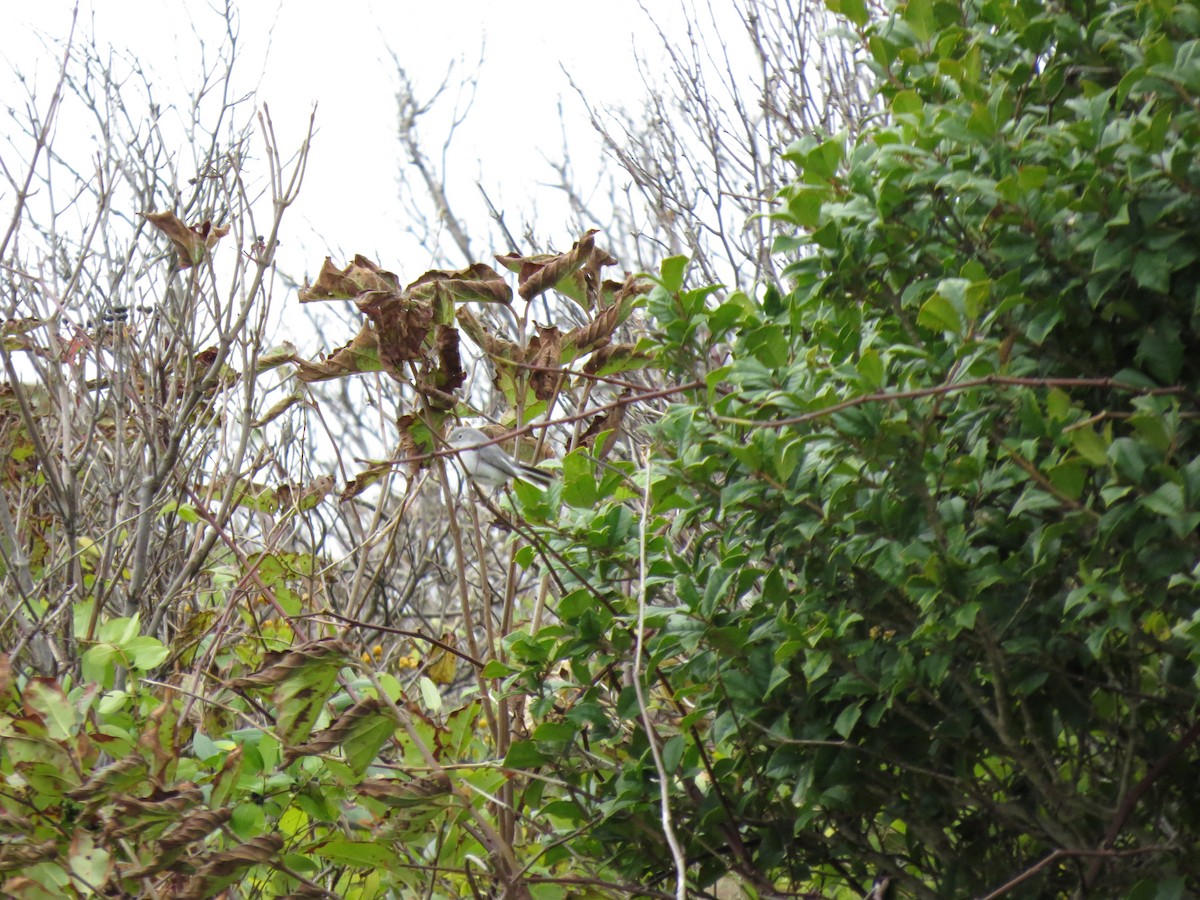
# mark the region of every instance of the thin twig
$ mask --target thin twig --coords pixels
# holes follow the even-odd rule
[[[639,575],[637,591],[637,606],[638,614],[631,676],[648,745],[658,774],[661,824],[664,834],[671,851],[675,867],[677,900],[685,900],[687,891],[687,861],[673,824],[670,804],[672,779],[666,768],[651,716],[642,681],[641,665],[644,654],[645,623],[649,569],[647,546],[647,524],[651,519],[651,457],[647,454],[642,468],[644,479],[641,514],[639,518]]]

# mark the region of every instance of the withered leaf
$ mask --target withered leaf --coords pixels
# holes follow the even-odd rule
[[[638,349],[637,345],[626,343],[619,344],[607,344],[595,350],[589,357],[583,367],[584,373],[592,375],[607,375],[642,368],[654,361],[654,357],[649,353]]]
[[[248,677],[235,680],[229,684],[234,689],[271,687],[276,713],[275,728],[286,746],[306,740],[333,690],[338,670],[351,662],[351,648],[343,641],[332,637],[304,643],[274,658],[260,671]]]
[[[0,325],[0,334],[5,335],[20,335],[25,334],[44,324],[42,319],[34,317],[24,317],[26,318],[15,319],[11,318],[3,321]]]
[[[364,323],[363,327],[350,344],[336,350],[323,361],[310,361],[294,357],[293,361],[297,366],[297,377],[303,382],[309,383],[332,379],[365,372],[379,371],[381,367],[379,357],[377,336],[370,326]]]
[[[226,852],[213,854],[202,859],[202,864],[199,868],[199,875],[203,877],[218,877],[235,873],[249,867],[269,861],[282,849],[284,842],[283,835],[271,834],[257,837]]]
[[[394,292],[368,292],[358,298],[356,305],[371,321],[375,330],[381,366],[383,370],[399,379],[404,377],[403,363],[423,358],[423,346],[433,321],[433,311],[430,304],[406,299]]]
[[[274,368],[291,362],[296,358],[297,352],[295,345],[288,341],[284,342],[259,354],[255,361],[254,372],[257,375]]]
[[[200,351],[193,357],[198,369],[202,370],[206,370],[212,366],[217,360],[219,352],[217,347],[213,346]]]
[[[443,391],[428,379],[420,376],[415,382],[415,387],[418,392],[428,403],[431,410],[445,412],[454,409],[458,404],[458,399],[454,394]]]
[[[299,388],[278,401],[260,417],[252,422],[252,427],[258,428],[274,420],[296,404],[303,402],[304,397],[303,390]]]
[[[529,371],[530,384],[538,400],[547,401],[559,390],[562,382],[561,363],[563,334],[556,326],[539,326],[537,335],[530,340],[527,350],[528,363],[532,367]]]
[[[598,458],[605,458],[611,450],[620,434],[620,430],[628,408],[626,403],[619,402],[604,414],[593,419],[587,428],[579,438],[575,446],[591,447],[599,434],[609,432],[608,436],[601,447],[593,450],[593,455]],[[621,395],[620,400],[624,400],[632,394],[631,389],[626,389]]]
[[[460,335],[458,329],[448,325],[437,325],[435,344],[437,353],[438,365],[433,377],[435,385],[442,391],[453,392],[465,383],[467,374],[462,364],[460,350]]]
[[[608,342],[619,322],[620,306],[613,306],[601,311],[589,324],[570,330],[563,340],[562,356],[565,362],[569,362],[582,355]]]
[[[177,820],[181,814],[189,812],[203,803],[203,795],[198,787],[188,782],[180,782],[178,790],[155,790],[150,796],[143,798],[126,795],[114,795],[110,800],[111,817],[105,832],[115,836],[138,832],[150,823]]]
[[[341,270],[334,266],[330,258],[326,258],[315,283],[306,285],[297,293],[301,303],[339,299],[352,299],[365,292],[371,291],[398,292],[400,287],[398,278],[392,273],[384,270],[370,259],[357,254],[351,263]]]
[[[227,753],[220,770],[210,784],[211,788],[208,800],[210,807],[219,807],[228,801],[239,783],[245,760],[243,748],[239,746]]]
[[[219,895],[224,888],[240,878],[243,871],[254,866],[270,862],[278,856],[284,845],[284,837],[277,833],[254,838],[226,852],[210,854],[191,861],[193,867],[197,874],[171,893],[175,900],[201,900]]]
[[[377,698],[365,698],[344,712],[331,726],[304,743],[287,749],[284,755],[285,765],[302,756],[315,755],[328,752],[337,747],[342,747],[345,760],[356,774],[361,775],[396,728],[396,718],[392,707]]]
[[[343,502],[357,496],[365,491],[372,485],[384,478],[392,471],[393,465],[388,462],[381,462],[372,464],[353,478],[349,480],[339,496],[339,501]],[[411,464],[414,471],[418,466]]]
[[[465,269],[456,271],[434,270],[425,273],[409,285],[405,292],[408,297],[415,299],[433,299],[442,289],[448,292],[454,301],[460,303],[469,301],[511,303],[512,297],[511,289],[505,279],[491,267],[483,263],[476,263]]]
[[[429,429],[421,419],[411,414],[404,414],[397,418],[397,427],[399,435],[400,451],[403,457],[409,460],[407,464],[410,475],[415,475],[424,465],[414,460],[432,448],[432,436]]]
[[[189,268],[201,262],[218,240],[229,233],[229,226],[214,226],[208,219],[196,226],[189,226],[184,223],[172,212],[154,213],[142,213],[143,217],[167,237],[171,242],[178,254],[180,267]]]
[[[80,802],[90,801],[95,799],[107,801],[109,795],[117,791],[127,790],[134,785],[144,782],[149,768],[144,759],[139,754],[130,754],[122,759],[94,770],[83,785],[66,792],[65,796]]]
[[[578,272],[573,275],[571,280],[572,286],[581,289],[588,300],[584,308],[589,310],[600,308],[604,303],[605,296],[604,287],[613,282],[605,282],[602,277],[602,268],[618,264],[617,260],[605,251],[597,247],[591,253]]]
[[[450,794],[452,787],[449,777],[443,772],[424,777],[403,781],[396,779],[372,778],[360,784],[354,789],[361,795],[378,801],[395,808],[400,808],[426,805],[434,798]]]
[[[302,484],[281,484],[274,489],[274,496],[278,509],[290,509],[294,508],[300,511],[306,511],[315,507],[327,496],[334,486],[334,477],[327,475],[323,475],[314,479],[306,485]]]
[[[175,826],[164,833],[159,840],[160,847],[167,850],[176,849],[199,840],[226,823],[231,819],[232,811],[229,807],[217,810],[199,810],[187,816]]]
[[[286,651],[268,654],[264,658],[264,666],[252,675],[230,681],[229,686],[236,690],[271,687],[299,672],[315,665],[320,666],[338,663],[351,657],[352,649],[346,642],[335,638],[324,638],[302,644]]]
[[[32,832],[34,826],[29,818],[0,808],[0,834],[17,835],[26,835]]]
[[[605,293],[612,291],[612,305],[619,309],[618,324],[623,323],[629,316],[639,300],[650,292],[654,284],[645,278],[640,278],[630,275],[620,285],[610,281],[606,281],[603,286]]]
[[[495,257],[502,265],[518,274],[518,293],[528,301],[552,287],[587,310],[595,308],[599,295],[600,282],[599,274],[602,267],[615,264],[616,260],[606,252],[594,246],[595,229],[589,231],[566,252],[559,254],[541,254],[525,257],[515,253]]]
[[[456,311],[456,318],[461,328],[482,351],[494,359],[509,360],[520,357],[520,348],[516,344],[493,335],[471,311],[463,306]]]
[[[56,859],[59,852],[55,839],[51,839],[35,844],[22,844],[10,843],[0,844],[0,871],[7,871],[24,868],[46,860]]]

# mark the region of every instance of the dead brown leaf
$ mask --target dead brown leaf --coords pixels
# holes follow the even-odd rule
[[[602,311],[588,324],[571,330],[563,339],[563,355],[565,360],[569,362],[607,343],[618,325],[620,307],[612,306]]]
[[[297,376],[302,382],[309,383],[332,379],[365,372],[379,371],[381,367],[376,333],[365,323],[357,336],[348,345],[337,349],[325,359],[320,361],[308,361],[297,357],[292,360],[298,367]]]
[[[171,242],[179,256],[179,265],[183,268],[191,267],[199,263],[214,246],[218,240],[229,233],[229,226],[214,226],[208,219],[196,226],[189,226],[184,223],[172,212],[154,213],[142,213],[144,218],[166,236]]]
[[[627,404],[619,402],[602,415],[593,419],[586,430],[581,434],[575,446],[591,447],[599,435],[605,432],[609,433],[602,446],[593,450],[593,455],[598,458],[605,458],[611,450],[620,434],[621,427],[627,410]],[[621,395],[620,400],[624,400],[631,395],[631,389],[626,389]]]
[[[467,374],[462,364],[460,349],[460,335],[458,329],[448,325],[438,325],[435,340],[438,362],[438,366],[433,377],[434,384],[441,390],[452,393],[465,383]]]
[[[306,285],[297,293],[301,303],[339,299],[352,299],[365,292],[371,291],[398,292],[400,288],[399,280],[394,274],[383,269],[367,257],[356,255],[353,261],[343,269],[338,270],[327,256],[315,283]]]
[[[533,366],[529,374],[530,384],[537,398],[547,402],[559,389],[562,383],[561,362],[563,334],[556,326],[538,326],[538,334],[530,339],[526,354],[529,365]]]
[[[460,303],[469,301],[511,303],[512,293],[507,281],[491,267],[483,263],[476,263],[465,269],[456,271],[433,270],[423,274],[405,288],[405,295],[412,299],[432,299],[442,290],[447,291],[454,301]]]
[[[433,309],[429,303],[409,300],[394,292],[373,291],[361,294],[356,301],[356,305],[372,322],[378,343],[379,359],[382,369],[398,379],[404,378],[403,364],[409,361],[422,359],[424,354],[424,343],[433,322]]]
[[[595,308],[600,296],[600,271],[602,267],[615,264],[615,260],[607,252],[594,246],[595,229],[589,231],[566,252],[559,254],[540,254],[526,257],[515,253],[495,257],[502,265],[518,274],[518,293],[528,301],[549,289],[554,288],[588,310]]]

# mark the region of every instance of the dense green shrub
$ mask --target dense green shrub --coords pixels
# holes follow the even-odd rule
[[[666,411],[652,473],[647,570],[655,634],[647,646],[683,716],[658,728],[673,773],[673,819],[701,878],[736,870],[761,889],[865,891],[883,875],[905,896],[973,896],[1008,885],[1010,895],[1176,896],[1200,889],[1198,750],[1200,443],[1194,418],[1200,379],[1200,241],[1200,9],[1182,2],[909,1],[876,22],[859,2],[832,2],[863,40],[888,111],[855,142],[802,140],[787,151],[798,170],[777,217],[794,228],[776,249],[793,257],[786,285],[714,304],[708,291],[683,291],[673,260],[649,304],[680,378],[701,375],[707,387]],[[640,728],[629,740],[592,719],[590,740],[631,754],[595,783],[608,824],[593,834],[629,875],[670,877],[670,854],[645,842],[657,828],[657,777]],[[613,585],[638,547],[638,524],[605,505],[583,511],[569,553],[574,576],[590,565],[596,583]],[[567,605],[567,621],[580,630],[562,650],[581,670],[611,652],[612,609]],[[637,713],[626,691],[617,712]]]

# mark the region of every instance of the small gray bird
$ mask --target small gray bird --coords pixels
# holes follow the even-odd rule
[[[550,484],[552,477],[550,473],[515,460],[495,443],[488,443],[494,440],[478,428],[462,425],[451,432],[447,440],[449,446],[457,450],[460,463],[469,477],[479,484],[494,487],[506,485],[515,477],[545,488]]]

